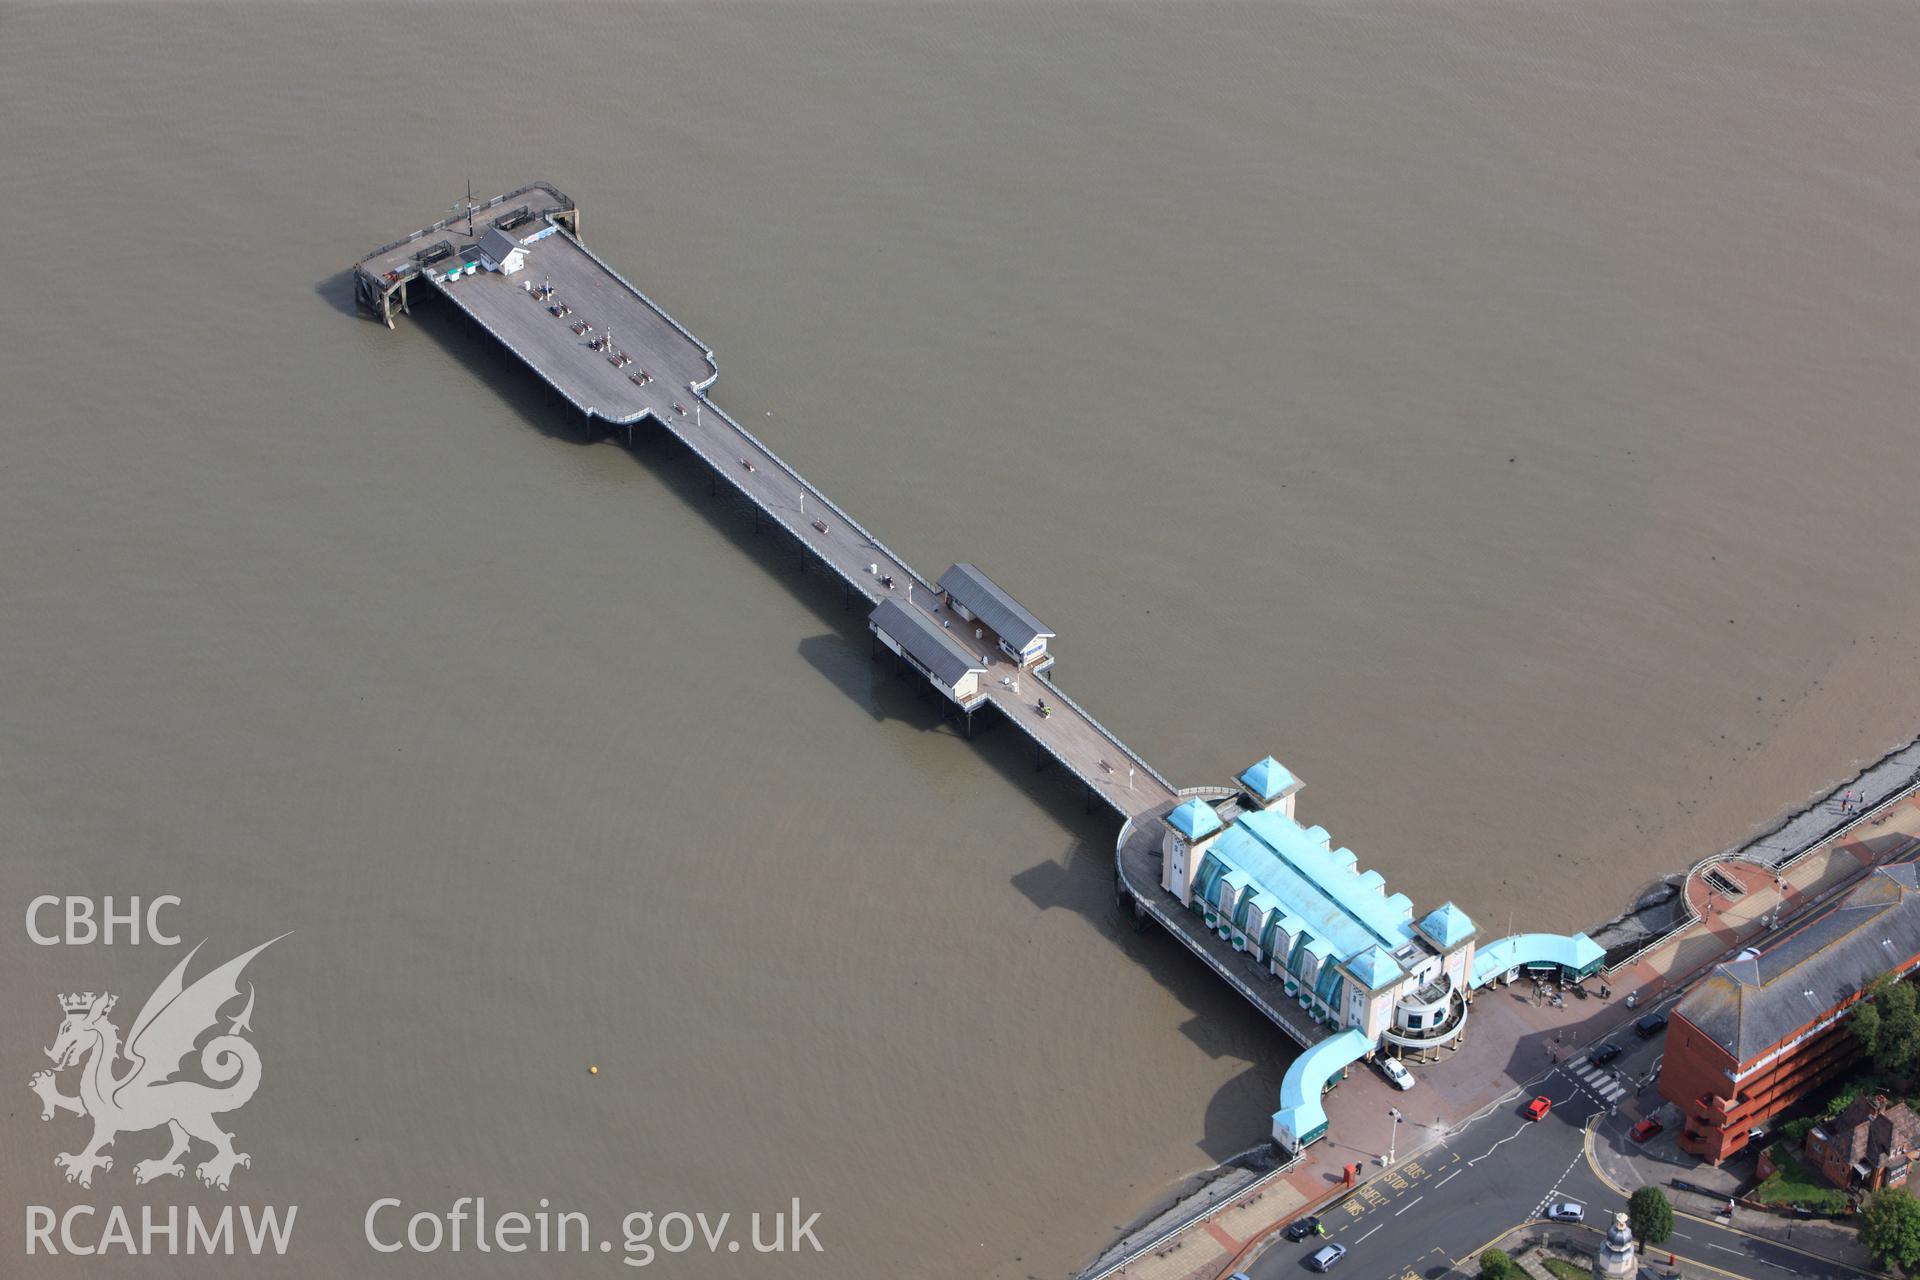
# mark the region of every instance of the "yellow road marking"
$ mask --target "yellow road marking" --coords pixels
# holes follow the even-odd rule
[[[1619,1195],[1627,1196],[1631,1194],[1612,1180],[1603,1169],[1595,1157],[1593,1150],[1593,1140],[1599,1118],[1597,1113],[1587,1122],[1583,1139],[1583,1153],[1590,1168],[1599,1180]]]

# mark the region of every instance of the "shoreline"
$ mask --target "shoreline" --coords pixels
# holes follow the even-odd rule
[[[1626,909],[1586,931],[1607,952],[1606,967],[1612,968],[1686,924],[1690,917],[1681,888],[1691,874],[1714,861],[1740,859],[1775,870],[1823,843],[1889,801],[1920,785],[1920,734],[1890,749],[1798,808],[1785,811],[1760,833],[1650,882],[1635,891]],[[1862,797],[1847,811],[1839,809],[1841,794],[1853,790]]]
[[[1660,946],[1696,921],[1683,890],[1689,878],[1718,861],[1742,860],[1777,872],[1880,810],[1920,789],[1920,734],[1887,751],[1800,807],[1785,811],[1759,833],[1638,888],[1625,909],[1587,933],[1607,951],[1606,971],[1611,971]],[[1233,1201],[1299,1161],[1281,1162],[1276,1151],[1262,1158],[1267,1143],[1182,1178],[1072,1274],[1075,1280],[1095,1280],[1164,1245],[1169,1252],[1180,1247],[1179,1235],[1225,1203]],[[1845,812],[1839,808],[1841,794],[1851,790],[1863,797]]]

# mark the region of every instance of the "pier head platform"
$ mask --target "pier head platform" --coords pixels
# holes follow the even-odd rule
[[[974,716],[990,707],[1035,744],[1041,761],[1057,764],[1123,821],[1116,845],[1116,888],[1143,927],[1158,922],[1303,1049],[1284,1080],[1272,1136],[1293,1151],[1327,1132],[1320,1094],[1356,1061],[1382,1052],[1417,1063],[1458,1042],[1473,988],[1531,971],[1577,982],[1599,963],[1600,949],[1585,937],[1526,934],[1482,945],[1473,922],[1451,902],[1416,920],[1411,903],[1318,829],[1293,819],[1299,780],[1270,756],[1248,768],[1231,787],[1178,787],[1064,691],[1052,676],[1054,632],[976,564],[957,561],[936,580],[923,575],[707,396],[718,374],[713,352],[580,240],[580,208],[555,186],[538,182],[456,212],[362,258],[353,268],[357,303],[389,328],[418,301],[445,301],[475,323],[570,406],[632,447],[645,431],[674,436],[771,523],[866,604],[875,657],[890,654],[903,672],[922,678],[971,732]]]

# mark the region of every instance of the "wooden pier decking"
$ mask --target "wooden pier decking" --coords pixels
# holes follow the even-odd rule
[[[1264,966],[1207,928],[1199,917],[1161,890],[1161,818],[1175,806],[1171,799],[1149,811],[1128,817],[1116,842],[1116,869],[1122,888],[1137,904],[1135,909],[1152,918],[1230,983],[1253,1007],[1303,1047],[1310,1047],[1334,1033],[1286,993],[1283,984]],[[1187,788],[1182,794],[1197,794],[1212,801],[1230,794],[1224,787]]]
[[[389,295],[409,280],[415,289],[429,287],[464,311],[582,413],[615,426],[628,443],[649,419],[667,429],[855,592],[874,604],[890,596],[910,603],[950,627],[952,636],[980,652],[988,671],[983,683],[989,701],[1051,757],[1123,818],[1171,803],[1176,789],[1146,761],[1037,669],[1019,669],[991,640],[974,641],[974,625],[946,608],[933,584],[706,396],[718,370],[711,351],[575,238],[579,210],[552,186],[537,184],[480,205],[469,237],[464,214],[420,231],[373,254],[355,267],[362,303],[391,324]],[[449,282],[445,272],[472,249],[490,224],[485,215],[529,202],[547,207],[554,232],[528,247],[526,265],[511,278],[482,268]],[[423,248],[440,242],[454,233],[455,254],[411,272],[405,268]],[[589,342],[610,330],[630,362],[619,365]],[[551,280],[554,302],[569,304],[571,313],[556,317],[536,291]],[[1044,697],[1052,712],[1042,716],[1036,704]]]
[[[413,293],[444,298],[468,315],[584,416],[606,422],[630,447],[650,421],[665,428],[856,595],[874,605],[891,598],[921,610],[983,659],[985,697],[1048,757],[1124,820],[1116,851],[1116,891],[1133,901],[1137,919],[1157,921],[1292,1039],[1309,1046],[1328,1034],[1282,988],[1159,890],[1159,818],[1185,795],[1227,796],[1227,788],[1178,788],[1046,675],[1052,659],[1022,669],[1001,650],[993,634],[975,637],[977,623],[949,610],[934,584],[707,397],[718,370],[712,351],[578,240],[579,210],[557,187],[538,182],[444,219],[370,254],[353,268],[357,302],[391,327],[395,310],[409,311]],[[481,267],[449,280],[454,265],[479,258],[479,240],[500,221],[517,221],[516,238],[548,232],[526,248],[526,264],[511,277]],[[558,317],[548,309],[553,302],[572,308]],[[611,349],[594,343],[612,329]]]

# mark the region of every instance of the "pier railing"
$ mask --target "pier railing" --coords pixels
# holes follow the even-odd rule
[[[702,382],[690,385],[688,390],[700,400],[704,410],[716,415],[847,527],[859,534],[869,545],[896,564],[926,590],[934,590],[933,584],[902,556],[890,547],[803,476],[777,452],[727,413],[707,396],[706,392],[717,378],[717,362],[711,349],[676,320],[644,291],[562,226],[557,230],[610,275],[617,280],[688,341],[702,350],[712,372]],[[863,585],[848,579],[863,594],[868,594]],[[677,435],[678,431],[671,422],[664,424]]]
[[[1043,684],[1065,704],[1071,708],[1130,761],[1135,763],[1170,792],[1178,793],[1172,783],[1080,704],[1044,674],[1033,677]]]
[[[1773,862],[1756,856],[1747,851],[1760,841],[1771,837],[1765,835],[1735,850],[1714,853],[1698,860],[1680,878],[1679,891],[1685,915],[1622,959],[1605,968],[1610,975],[1630,967],[1702,919],[1687,896],[1687,888],[1694,878],[1716,863],[1738,861],[1762,868],[1773,875],[1777,886],[1784,884],[1785,875],[1808,857],[1907,799],[1920,785],[1920,775],[1916,775],[1874,805],[1835,824]],[[1796,915],[1858,880],[1859,876],[1850,876],[1812,902],[1803,903],[1793,911]],[[1781,896],[1774,909],[1775,918],[1785,904],[1784,893],[1777,889]],[[1912,748],[1913,743],[1888,754],[1881,762]],[[1831,791],[1819,803],[1828,803],[1833,799]],[[1872,868],[1863,866],[1861,874]]]
[[[906,560],[804,477],[777,453],[708,398],[703,387],[694,392],[706,408],[716,413],[739,434],[758,449],[786,474],[848,527],[858,533],[868,544],[898,565],[914,579],[916,584],[931,592],[938,589]]]
[[[699,395],[717,379],[717,362],[711,349],[676,320],[647,294],[627,279],[610,264],[558,223],[554,223],[557,233],[567,238],[572,244],[630,291],[689,342],[701,350],[712,372],[701,383],[690,385],[689,390]]]
[[[1198,1224],[1227,1209],[1252,1203],[1271,1182],[1293,1171],[1307,1156],[1301,1151],[1217,1203],[1209,1203],[1182,1217],[1147,1241],[1103,1266],[1096,1262],[1096,1269],[1083,1273],[1077,1280],[1107,1280]],[[1236,1159],[1264,1150],[1264,1147],[1251,1149]]]
[[[1137,887],[1127,874],[1124,851],[1128,840],[1136,830],[1136,821],[1130,817],[1125,820],[1115,845],[1117,876],[1136,905],[1150,915],[1203,962],[1211,968],[1271,1022],[1303,1047],[1310,1047],[1328,1033],[1303,1011],[1297,1017],[1290,1017],[1219,957],[1212,954],[1185,922],[1176,919],[1155,900],[1152,890],[1159,887],[1157,883],[1145,890]]]
[[[556,197],[567,212],[576,209],[577,205],[555,186],[544,182],[534,182],[500,196],[493,197],[482,203],[472,206],[472,213],[478,214],[535,191],[544,191]],[[451,215],[367,254],[361,261],[379,258],[400,248],[417,239],[451,227],[468,219],[470,215],[463,206],[461,213]]]

